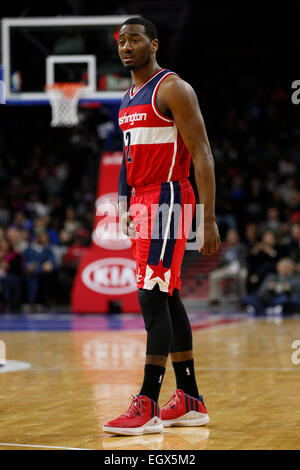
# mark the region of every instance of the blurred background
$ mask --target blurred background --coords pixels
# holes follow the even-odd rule
[[[216,201],[216,214],[223,245],[215,257],[204,257],[193,251],[186,251],[182,269],[182,297],[189,310],[209,309],[214,312],[234,311],[257,315],[265,315],[271,312],[297,313],[300,309],[299,285],[300,263],[300,107],[291,102],[292,82],[298,78],[299,42],[297,36],[298,7],[288,2],[272,4],[266,12],[256,2],[246,2],[239,5],[228,2],[151,1],[101,2],[97,5],[84,0],[64,0],[47,5],[33,0],[22,2],[22,6],[6,4],[1,7],[1,16],[10,18],[113,15],[145,16],[156,24],[160,43],[158,64],[174,71],[193,86],[197,93],[214,157],[217,188]],[[84,250],[91,245],[99,162],[103,152],[122,150],[122,138],[117,122],[118,100],[94,101],[79,107],[79,124],[71,128],[50,128],[51,108],[41,103],[19,103],[0,106],[0,275],[1,279],[0,308],[2,313],[43,311],[70,312],[70,294],[75,274]],[[118,90],[118,83],[126,84],[128,79],[118,61],[115,43],[100,38],[95,31],[68,36],[61,31],[56,35],[54,48],[53,38],[38,36],[26,30],[12,38],[13,65],[20,64],[24,71],[22,77],[16,74],[13,83],[17,92],[38,89],[45,70],[40,67],[40,56],[52,52],[59,53],[100,51],[105,58],[97,85],[98,89]],[[33,260],[42,264],[39,274],[32,277],[31,266]],[[48,40],[49,50],[43,50]],[[31,47],[36,51],[32,56]]]

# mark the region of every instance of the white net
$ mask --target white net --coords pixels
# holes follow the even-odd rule
[[[79,121],[78,116],[78,102],[81,94],[84,88],[84,85],[79,83],[57,83],[46,87],[47,94],[49,98],[52,110],[52,116],[51,127],[71,127],[77,125]]]

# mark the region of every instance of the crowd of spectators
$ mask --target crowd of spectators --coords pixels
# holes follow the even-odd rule
[[[222,281],[232,278],[238,280],[241,305],[250,312],[261,314],[300,311],[300,130],[297,107],[292,104],[287,88],[279,85],[273,86],[257,86],[256,92],[243,101],[243,105],[237,106],[228,103],[224,121],[219,123],[219,139],[212,140],[212,147],[216,165],[217,194],[216,201],[216,216],[226,248],[216,269],[211,272],[209,278],[209,298],[212,304],[218,304],[222,297]]]
[[[209,275],[209,300],[212,305],[219,305],[223,299],[224,280],[237,280],[238,290],[241,305],[250,313],[257,315],[284,313],[296,313],[300,311],[300,223],[292,224],[288,233],[284,224],[284,236],[279,232],[277,236],[274,231],[268,228],[264,231],[265,221],[261,225],[252,223],[246,225],[243,239],[241,240],[237,229],[228,229],[225,240],[226,244],[217,268],[211,271]]]
[[[221,294],[218,282],[234,273],[238,275],[242,304],[260,313],[267,307],[273,307],[272,298],[281,296],[282,304],[293,297],[288,309],[298,309],[298,279],[300,259],[300,127],[295,116],[296,111],[284,86],[256,85],[250,80],[226,95],[224,89],[215,90],[212,83],[202,83],[199,98],[214,156],[217,188],[216,201],[216,216],[222,240],[229,243],[217,271],[210,275],[211,301],[218,302]],[[94,110],[92,128],[84,125],[74,129],[51,129],[46,111],[10,107],[6,111],[6,120],[0,131],[0,295],[2,311],[33,311],[40,303],[46,308],[69,303],[72,281],[83,249],[90,244],[93,222],[99,157],[107,139],[101,132],[101,123],[107,122],[101,110]],[[113,141],[110,136],[111,150],[121,149],[121,138],[118,134]]]
[[[94,217],[94,202],[96,190],[99,157],[103,148],[96,129],[93,138],[88,141],[89,129],[81,125],[78,129],[50,129],[49,124],[49,109],[33,110],[27,107],[25,114],[22,107],[6,107],[5,112],[6,122],[1,129],[0,140],[1,153],[0,164],[0,303],[2,312],[39,311],[69,304],[72,284],[76,270],[83,252],[90,243]],[[102,117],[100,112],[98,124]],[[80,134],[84,132],[84,139]]]

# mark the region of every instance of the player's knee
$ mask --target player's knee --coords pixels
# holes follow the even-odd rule
[[[167,328],[168,330],[171,326],[171,322],[169,313],[168,302],[168,294],[160,291],[157,284],[152,290],[142,289],[138,289],[138,298],[145,325],[146,332],[148,332],[154,329]]]
[[[178,305],[183,303],[182,302],[179,294],[179,290],[175,288],[173,290],[172,296],[170,296],[169,295],[168,300],[170,311],[170,313],[172,309],[173,310],[174,306],[176,309]]]
[[[138,294],[139,301],[147,333],[147,342],[146,355],[157,355],[168,356],[170,350],[172,339],[172,334],[173,332],[168,303],[168,294],[160,291],[157,285],[153,290],[139,289]]]

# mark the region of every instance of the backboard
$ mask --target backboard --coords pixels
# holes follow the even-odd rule
[[[83,82],[87,87],[80,101],[118,102],[121,98],[125,90],[131,86],[131,78],[129,73],[125,71],[117,53],[116,34],[120,26],[129,16],[104,16],[13,18],[3,18],[2,23],[2,53],[3,79],[5,83],[6,93],[6,104],[45,104],[49,103],[45,90],[45,86],[55,82]]]

